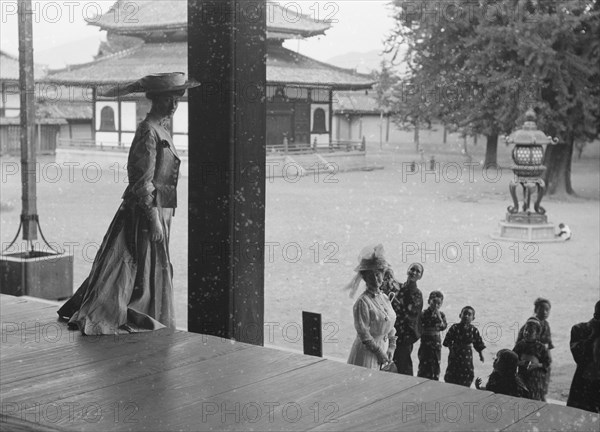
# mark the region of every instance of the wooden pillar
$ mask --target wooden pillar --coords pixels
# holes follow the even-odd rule
[[[188,74],[203,84],[189,92],[189,179],[188,330],[262,345],[264,325],[264,263],[265,175],[266,158],[265,147],[266,113],[265,97],[266,67],[266,2],[250,0],[207,0],[200,2],[188,0]]]
[[[36,147],[34,139],[35,127],[34,82],[33,45],[32,14],[31,0],[19,0],[18,5],[19,67],[20,111],[20,135],[21,157],[22,187],[22,209],[21,218],[24,240],[32,241],[37,239],[37,234],[36,173]]]

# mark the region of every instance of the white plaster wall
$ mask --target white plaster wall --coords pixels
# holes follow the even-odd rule
[[[121,120],[121,131],[135,131],[137,126],[136,123],[136,102],[130,101],[121,102],[121,114],[120,112]],[[117,125],[118,129],[118,123]]]

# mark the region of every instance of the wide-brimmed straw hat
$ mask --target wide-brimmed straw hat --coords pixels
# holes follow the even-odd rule
[[[183,93],[186,89],[196,87],[201,84],[194,80],[186,80],[184,72],[171,72],[169,73],[163,73],[151,74],[131,83],[117,85],[100,91],[100,96],[113,97],[123,96],[133,93],[144,93],[157,94],[169,92],[179,92]]]

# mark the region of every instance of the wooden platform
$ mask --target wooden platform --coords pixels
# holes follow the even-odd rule
[[[120,336],[84,337],[57,321],[56,306],[16,297],[0,295],[2,329],[0,351],[1,430],[12,431],[43,430],[89,431],[248,430],[302,430],[329,431],[356,430],[465,431],[529,430],[534,431],[566,430],[599,431],[600,416],[572,408],[507,397],[448,384],[383,372],[377,372],[332,361],[185,332],[157,332]]]

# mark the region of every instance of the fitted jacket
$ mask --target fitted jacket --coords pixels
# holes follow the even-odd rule
[[[176,190],[179,174],[180,160],[177,154],[171,138],[165,127],[147,117],[138,127],[129,154],[127,166],[129,184],[123,195],[123,200],[136,203],[146,210],[156,207],[163,208],[177,208],[177,195]]]

